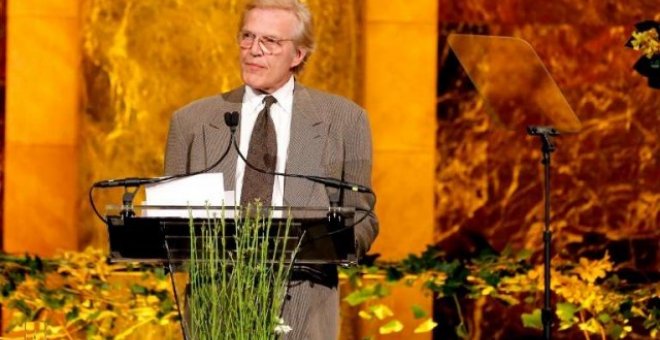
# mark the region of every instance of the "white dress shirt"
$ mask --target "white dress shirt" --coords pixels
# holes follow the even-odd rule
[[[278,101],[270,107],[270,115],[275,127],[277,146],[277,159],[275,171],[281,173],[285,172],[289,144],[293,105],[294,76],[292,76],[286,84],[271,94]],[[240,132],[239,148],[242,154],[247,158],[251,135],[258,115],[264,106],[263,100],[267,95],[257,91],[246,85],[241,107]],[[283,206],[285,176],[275,176],[271,206]],[[240,202],[244,175],[246,166],[244,161],[239,157],[237,161],[236,173],[235,198],[235,202]]]

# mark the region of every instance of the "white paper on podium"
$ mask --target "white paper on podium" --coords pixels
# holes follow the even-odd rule
[[[205,173],[192,176],[184,177],[164,182],[146,185],[145,190],[146,200],[143,205],[179,206],[183,207],[196,206],[205,206],[228,207],[224,213],[224,217],[229,217],[231,211],[233,217],[234,198],[233,191],[224,192],[224,181],[222,173]],[[192,217],[200,218],[211,217],[218,217],[222,216],[222,210],[216,209],[172,209],[143,209],[142,215],[152,217],[189,217],[192,211]]]

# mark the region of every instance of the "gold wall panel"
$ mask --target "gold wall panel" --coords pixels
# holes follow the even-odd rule
[[[399,260],[411,253],[419,253],[433,240],[434,211],[435,125],[435,100],[437,33],[437,0],[420,0],[416,1],[394,0],[387,1],[367,0],[363,33],[365,41],[365,57],[364,104],[369,114],[373,132],[374,146],[374,187],[378,197],[376,209],[380,222],[380,232],[371,252],[382,254],[383,260]],[[412,334],[416,323],[411,312],[411,306],[416,304],[430,312],[432,305],[432,296],[426,296],[418,289],[397,285],[385,302],[405,325],[403,332],[386,336],[393,339],[430,339],[430,333]],[[370,335],[378,338],[377,322],[365,321],[357,316],[358,310],[342,304],[342,339],[362,339]],[[342,294],[348,294],[346,287],[342,287]]]
[[[381,224],[381,231],[372,251],[382,253],[385,260],[398,260],[413,252],[422,252],[433,237],[433,195],[435,144],[435,121],[434,116],[435,98],[437,35],[437,4],[435,0],[415,1],[389,1],[386,5],[376,0],[367,2],[365,29],[366,42],[365,55],[365,105],[370,114],[374,143],[374,185],[379,198],[377,211]],[[410,231],[402,238],[402,230]]]
[[[80,29],[79,4],[76,0],[54,2],[46,0],[8,0],[7,5],[7,74],[4,159],[3,237],[5,251],[19,253],[28,252],[46,256],[51,255],[59,249],[78,249],[78,206],[77,173],[78,155],[77,151],[80,103],[80,46],[78,36]]]
[[[238,61],[238,48],[235,39],[241,12],[246,0],[226,1],[207,0],[189,1],[171,1],[89,0],[84,3],[84,70],[86,97],[81,129],[80,197],[85,197],[88,186],[95,180],[128,176],[156,176],[162,173],[163,154],[169,119],[175,109],[195,99],[225,91],[241,84]],[[301,77],[302,83],[358,100],[361,96],[361,51],[360,34],[361,7],[359,2],[308,0],[315,17],[317,48]],[[82,199],[79,206],[82,223],[82,243],[107,247],[103,225],[91,214],[88,202]],[[96,197],[102,212],[106,203],[121,203],[121,189],[97,192]]]

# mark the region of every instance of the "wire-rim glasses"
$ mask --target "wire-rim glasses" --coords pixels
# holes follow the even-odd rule
[[[256,41],[261,49],[265,54],[274,54],[279,53],[283,50],[282,42],[289,41],[294,41],[294,39],[279,38],[271,36],[259,36],[254,33],[247,31],[241,31],[238,35],[238,41],[240,47],[246,49],[251,48]]]

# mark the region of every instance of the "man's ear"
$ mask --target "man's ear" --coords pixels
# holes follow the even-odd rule
[[[307,54],[307,50],[302,48],[296,48],[295,56],[291,64],[291,68],[294,68],[300,65],[304,59]]]

